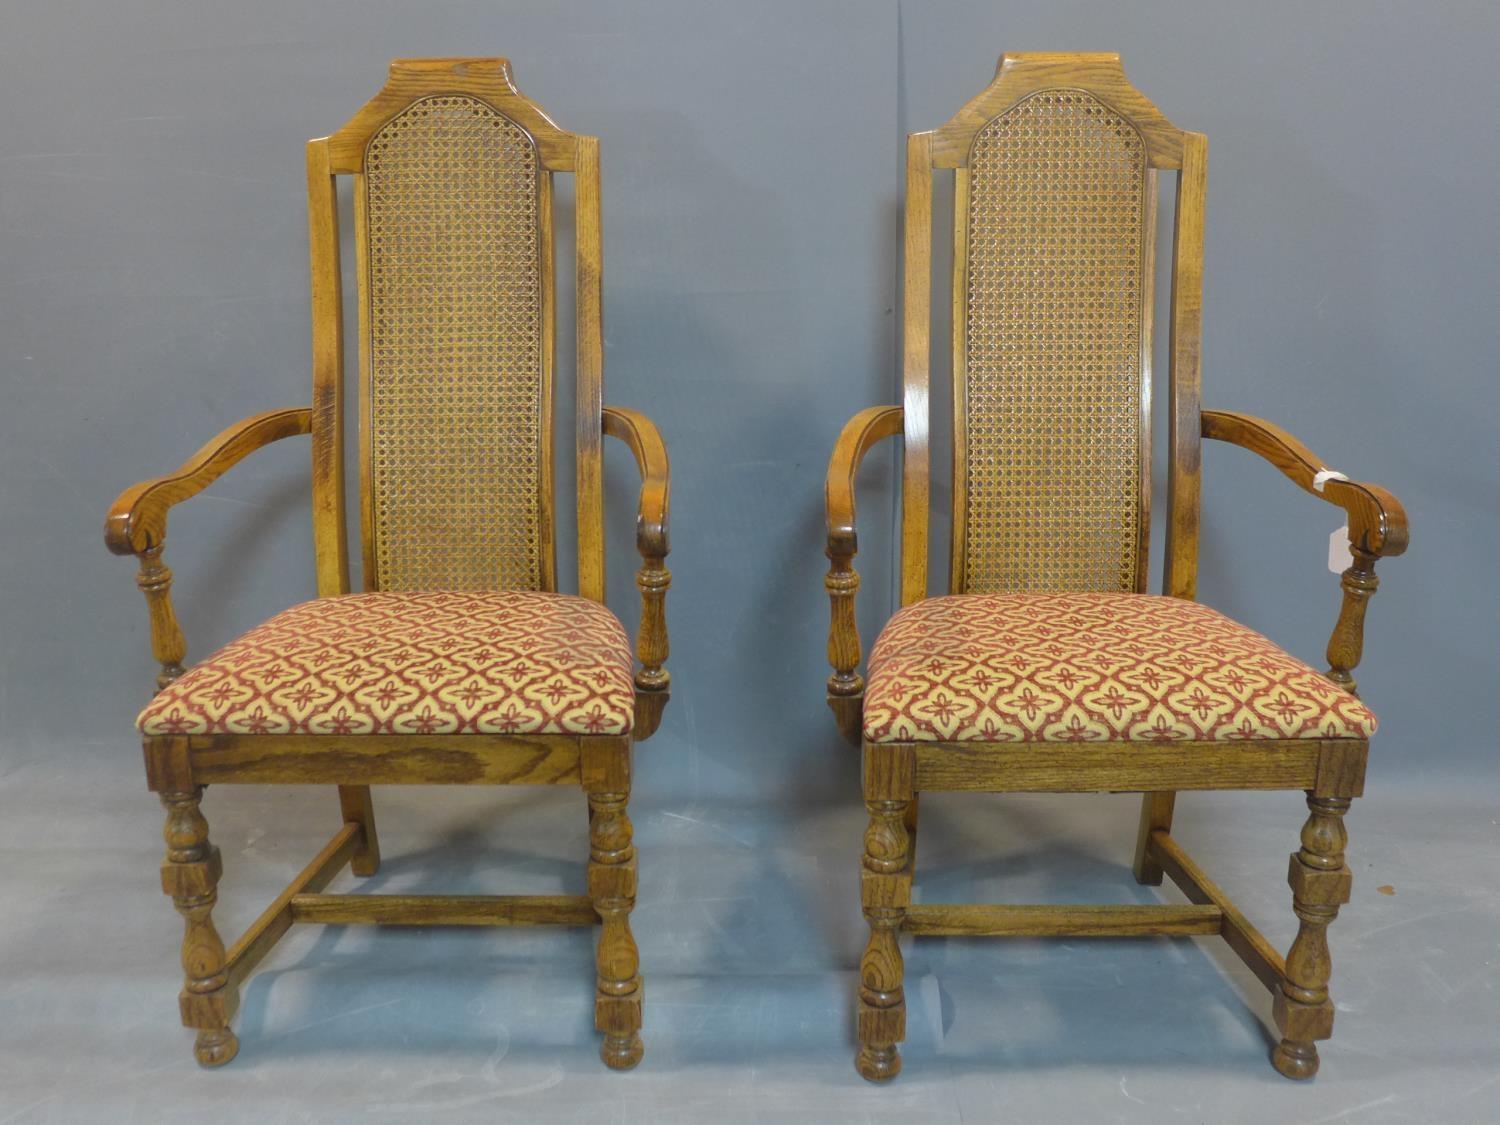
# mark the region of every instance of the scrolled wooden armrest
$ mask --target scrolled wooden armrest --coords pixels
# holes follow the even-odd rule
[[[834,671],[827,681],[827,700],[846,739],[855,744],[859,742],[865,679],[856,671],[863,655],[855,613],[855,600],[860,580],[851,563],[858,549],[855,521],[855,482],[864,456],[878,441],[903,431],[904,412],[901,406],[877,406],[860,411],[844,426],[831,457],[825,485],[825,498],[830,568],[824,582],[832,607],[827,657]]]
[[[670,465],[666,448],[658,429],[647,416],[637,411],[621,407],[604,406],[602,418],[603,433],[623,441],[633,454],[642,478],[637,521],[637,545],[642,558],[664,558],[669,552]]]
[[[1406,550],[1410,536],[1404,507],[1388,490],[1372,484],[1349,480],[1331,470],[1310,449],[1282,428],[1254,416],[1224,411],[1203,411],[1201,427],[1202,436],[1238,445],[1264,458],[1305,491],[1346,510],[1352,563],[1341,575],[1342,599],[1340,613],[1327,646],[1328,678],[1355,695],[1358,684],[1351,673],[1362,657],[1364,620],[1368,601],[1379,586],[1374,564],[1378,558],[1399,555]]]
[[[219,433],[172,474],[138,483],[121,493],[107,515],[104,532],[106,545],[112,553],[139,556],[137,584],[147,600],[152,651],[162,668],[156,680],[158,691],[183,674],[187,647],[170,598],[172,573],[161,561],[169,508],[197,494],[250,453],[281,438],[311,432],[311,409],[304,406],[265,412],[249,417]]]
[[[852,558],[858,551],[855,526],[855,483],[860,466],[869,449],[885,438],[901,432],[904,418],[903,408],[899,406],[876,406],[859,411],[843,428],[831,457],[825,485],[825,500],[828,536],[828,552],[831,557]]]
[[[1348,516],[1351,547],[1379,558],[1403,554],[1408,544],[1408,528],[1405,510],[1395,496],[1380,486],[1336,477],[1324,480],[1321,489],[1315,487],[1315,478],[1328,468],[1308,447],[1282,428],[1260,418],[1235,412],[1205,410],[1202,414],[1202,435],[1207,438],[1224,441],[1244,448],[1264,458],[1305,491],[1345,510]]]
[[[197,494],[251,452],[282,438],[311,432],[311,410],[307,406],[269,411],[251,416],[223,430],[171,474],[138,483],[122,492],[111,508],[105,523],[105,543],[111,552],[122,555],[138,554],[160,546],[164,540],[168,510],[174,505]]]
[[[640,628],[637,640],[637,657],[642,665],[633,678],[636,686],[634,739],[641,742],[656,731],[670,693],[670,676],[663,666],[669,654],[669,641],[665,615],[665,596],[672,577],[663,562],[669,551],[670,468],[666,448],[658,430],[647,416],[631,409],[604,406],[602,416],[603,433],[623,440],[634,456],[642,478],[637,519],[637,546],[643,562],[636,575],[642,601]]]

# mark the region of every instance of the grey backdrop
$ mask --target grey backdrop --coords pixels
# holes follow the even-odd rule
[[[1481,1120],[1494,1073],[1494,733],[1485,708],[1495,680],[1497,204],[1498,13],[1479,3],[853,3],[304,2],[0,0],[0,964],[0,1119],[23,1120],[363,1119],[378,1111],[498,1120],[955,1120],[1047,1118],[1412,1119]],[[909,1069],[896,1089],[864,1088],[848,1065],[853,967],[864,935],[853,881],[861,822],[854,754],[837,740],[824,705],[821,478],[835,433],[857,407],[894,400],[903,132],[935,126],[987,81],[1002,49],[1118,49],[1132,78],[1178,124],[1210,135],[1204,383],[1206,402],[1283,422],[1340,470],[1391,486],[1411,510],[1413,549],[1383,566],[1360,682],[1382,717],[1368,795],[1354,818],[1356,899],[1335,933],[1341,1029],[1315,1088],[1285,1085],[1263,1064],[1264,999],[1206,946],[918,944],[909,963]],[[380,84],[393,55],[510,54],[521,86],[568,128],[602,138],[608,399],[654,415],[674,458],[673,701],[660,734],[640,751],[635,805],[643,878],[636,923],[650,990],[647,1063],[629,1079],[601,1071],[589,1015],[588,936],[297,932],[246,990],[241,1059],[221,1074],[196,1075],[174,1009],[178,920],[157,893],[160,811],[145,789],[130,721],[154,674],[132,562],[106,555],[99,532],[106,506],[125,484],[172,468],[221,427],[255,410],[309,401],[303,141],[338,127]],[[313,592],[305,440],[259,453],[173,515],[167,552],[193,656]],[[1124,875],[1135,815],[1130,798],[970,799],[944,796],[923,816],[926,890],[969,901],[1152,897]],[[1340,518],[1246,453],[1206,451],[1201,595],[1316,663],[1339,602],[1325,547]],[[501,892],[577,887],[584,825],[576,793],[378,791],[387,860],[376,885]],[[247,790],[213,795],[207,810],[228,860],[221,926],[236,933],[327,836],[336,807],[326,791]],[[1181,803],[1183,835],[1281,947],[1294,927],[1281,874],[1301,816],[1296,799],[1199,795]],[[866,640],[892,609],[893,454],[880,450],[861,481]],[[608,457],[612,603],[633,629],[633,467],[618,447]]]
[[[309,401],[303,140],[335,129],[379,86],[392,55],[508,53],[523,87],[568,128],[603,138],[608,400],[650,411],[667,437],[674,465],[673,701],[641,765],[645,789],[766,801],[809,791],[846,796],[847,762],[824,708],[821,476],[838,427],[857,406],[895,400],[902,134],[939,123],[988,80],[1000,49],[1119,49],[1131,78],[1179,124],[1210,135],[1204,383],[1207,404],[1256,412],[1292,428],[1336,467],[1395,489],[1411,511],[1414,548],[1383,566],[1360,680],[1383,719],[1377,776],[1491,768],[1492,754],[1459,701],[1483,698],[1496,673],[1492,560],[1497,556],[1495,278],[1500,253],[1492,111],[1500,85],[1487,59],[1500,19],[1477,4],[1046,4],[794,2],[746,5],[465,3],[59,3],[8,6],[0,46],[0,481],[0,712],[8,767],[99,771],[135,757],[128,721],[153,673],[131,563],[104,554],[99,521],[119,487],[174,466],[218,428],[254,410]],[[200,655],[312,590],[305,440],[262,451],[173,517],[168,555],[192,654]],[[1338,515],[1237,450],[1206,452],[1202,596],[1316,662],[1338,603],[1324,553]],[[891,452],[880,452],[863,480],[862,622],[870,635],[890,610]],[[610,457],[611,603],[631,622],[633,467],[619,448]]]

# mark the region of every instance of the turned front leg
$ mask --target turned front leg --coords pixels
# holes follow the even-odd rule
[[[869,1081],[893,1079],[901,1070],[901,1061],[897,1046],[905,1037],[904,964],[898,937],[910,898],[910,836],[906,821],[910,801],[866,800],[870,820],[865,834],[861,881],[862,908],[871,932],[861,960],[857,1020],[858,1050],[855,1067]]]
[[[1343,818],[1351,803],[1349,798],[1308,796],[1309,815],[1301,833],[1301,849],[1291,855],[1288,880],[1293,892],[1294,910],[1301,924],[1287,955],[1285,974],[1280,992],[1274,997],[1273,1014],[1282,1038],[1273,1053],[1273,1066],[1286,1077],[1297,1079],[1311,1078],[1320,1066],[1315,1041],[1331,1037],[1335,1011],[1327,988],[1332,971],[1326,929],[1350,897],[1353,876],[1344,862],[1347,836]]]
[[[597,980],[595,1027],[605,1034],[600,1056],[613,1070],[634,1068],[644,1054],[639,1032],[642,1017],[638,951],[628,920],[636,895],[636,860],[632,840],[632,827],[627,811],[628,789],[589,793],[590,831],[589,893],[602,924],[596,952]]]
[[[195,1057],[205,1067],[221,1066],[235,1057],[239,1041],[228,1026],[238,1006],[237,990],[230,984],[223,942],[210,917],[217,898],[217,885],[222,871],[219,850],[208,841],[208,827],[200,808],[202,786],[190,790],[162,793],[161,799],[168,812],[164,832],[167,849],[161,871],[163,891],[171,896],[186,925],[180,956],[186,979],[179,1001],[183,1025],[196,1030]]]

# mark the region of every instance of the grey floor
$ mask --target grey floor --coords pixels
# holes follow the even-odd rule
[[[157,887],[159,815],[131,752],[115,752],[89,782],[36,761],[9,771],[0,821],[0,1123],[179,1121],[789,1122],[1272,1121],[1278,1122],[1500,1121],[1500,901],[1495,882],[1500,847],[1495,790],[1377,782],[1349,817],[1356,892],[1333,931],[1338,1028],[1313,1084],[1289,1084],[1267,1064],[1269,999],[1215,939],[1027,943],[922,938],[908,952],[909,1035],[904,1076],[883,1089],[866,1085],[851,1069],[853,972],[862,938],[854,872],[863,817],[856,801],[819,798],[779,809],[657,800],[643,783],[635,806],[642,878],[635,920],[647,986],[645,1063],[628,1075],[603,1070],[591,1026],[591,932],[295,929],[245,987],[238,1059],[219,1072],[199,1071],[175,1015],[177,918]],[[924,806],[918,895],[928,901],[1148,901],[1127,872],[1137,800],[1128,796],[1003,798],[933,795]],[[386,863],[369,888],[504,892],[582,889],[583,802],[564,790],[376,790]],[[238,932],[333,830],[336,802],[328,790],[215,789],[204,804],[227,865],[218,917],[227,938]],[[1280,947],[1295,928],[1283,873],[1303,815],[1299,794],[1185,796],[1178,835]]]

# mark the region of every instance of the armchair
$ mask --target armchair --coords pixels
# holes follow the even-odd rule
[[[900,935],[1039,936],[1220,935],[1271,992],[1279,1038],[1271,1061],[1288,1078],[1311,1078],[1333,1023],[1327,929],[1350,894],[1343,816],[1362,789],[1374,714],[1357,698],[1355,678],[1376,560],[1406,550],[1406,515],[1389,491],[1335,474],[1291,435],[1251,416],[1200,409],[1200,327],[1206,138],[1177,129],[1128,81],[1115,54],[1005,54],[992,83],[939,129],[908,136],[902,405],[864,409],[842,432],[827,475],[830,706],[844,735],[862,746],[866,828],[860,894],[870,933],[859,971],[856,1069],[873,1082],[897,1076],[906,1024]],[[946,905],[912,902],[919,796],[925,790],[1143,793],[1133,874],[1148,885],[1170,875],[1190,905]],[[1235,443],[1265,458],[1306,491],[1347,511],[1353,564],[1342,576],[1342,600],[1322,675],[1242,625],[1195,602],[1202,438]],[[1177,790],[1304,789],[1309,813],[1288,877],[1300,930],[1283,958],[1184,851],[1170,830]],[[937,168],[953,170],[953,524],[948,596],[927,597],[932,186]],[[868,448],[898,433],[904,442],[900,608],[874,643],[867,683],[855,618],[854,478]],[[1146,594],[1151,491],[1150,402],[1158,177],[1177,172],[1168,377],[1170,432],[1163,596]]]
[[[313,329],[313,406],[269,411],[223,431],[174,473],[127,488],[109,512],[104,537],[111,552],[136,556],[150,618],[158,691],[139,719],[149,784],[167,808],[162,886],[184,919],[182,1015],[202,1066],[227,1064],[240,1046],[231,1026],[243,980],[295,922],[437,925],[599,925],[594,1013],[606,1065],[625,1070],[641,1059],[641,982],[630,922],[637,872],[628,807],[632,746],[656,731],[669,693],[666,620],[669,466],[662,438],[644,414],[602,404],[601,257],[598,140],[562,131],[515,87],[505,59],[396,60],[385,86],[342,130],[307,145]],[[370,784],[579,784],[588,798],[590,844],[586,895],[506,896],[323,894],[344,865],[366,877],[381,863]],[[189,669],[163,557],[168,513],[261,445],[303,433],[312,436],[312,492],[318,599],[285,611]],[[226,947],[212,919],[222,867],[199,803],[207,784],[284,783],[338,786],[341,825],[330,841],[238,940]],[[552,448],[554,342],[553,177],[572,172],[576,185],[578,597],[556,590]],[[619,621],[605,607],[601,438],[609,434],[631,447],[642,476],[638,528],[642,617],[634,655]],[[354,176],[359,297],[359,498],[364,592],[351,594],[346,527],[343,337],[335,176]]]

